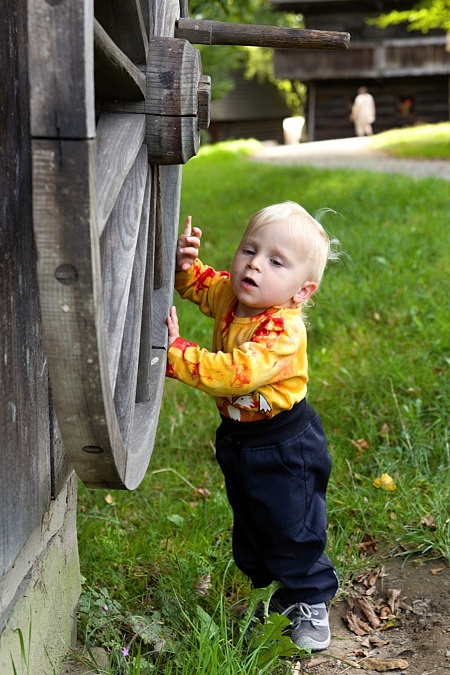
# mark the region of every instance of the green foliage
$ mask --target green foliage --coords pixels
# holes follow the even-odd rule
[[[286,100],[287,104],[295,114],[302,114],[306,93],[306,87],[298,81],[276,80],[273,73],[273,49],[259,47],[242,47],[218,45],[209,46],[197,45],[201,53],[203,72],[211,76],[212,80],[211,96],[213,100],[220,99],[234,87],[233,72],[241,69],[249,80],[255,77],[260,81],[267,80],[276,85]],[[208,2],[204,0],[189,0],[189,16],[198,19],[265,25],[276,25],[290,27],[303,27],[303,17],[292,13],[276,12],[268,0],[245,0],[241,2],[230,2],[223,0]]]
[[[237,243],[251,214],[266,204],[287,199],[297,200],[313,213],[328,207],[321,220],[328,231],[342,241],[341,261],[330,266],[308,316],[310,374],[309,399],[322,416],[334,464],[328,497],[329,536],[328,554],[336,563],[344,594],[356,572],[379,562],[362,546],[367,537],[392,555],[450,556],[450,480],[449,415],[450,387],[450,321],[448,311],[448,182],[347,170],[323,170],[302,166],[275,166],[251,162],[247,156],[259,145],[255,140],[205,146],[184,168],[180,222],[189,214],[203,231],[201,257],[218,269],[228,268]],[[301,654],[285,655],[290,648],[277,617],[252,632],[251,611],[263,598],[253,595],[247,579],[236,569],[231,556],[232,515],[214,453],[214,434],[218,421],[213,401],[202,393],[169,379],[166,384],[154,455],[142,485],[133,493],[80,490],[78,523],[81,566],[87,580],[80,618],[80,640],[90,645],[106,643],[111,654],[111,673],[204,675],[287,674]],[[177,300],[182,336],[210,347],[212,324],[193,305]],[[390,474],[397,488],[392,491],[376,488],[373,482],[383,474]],[[105,614],[104,603],[114,611]]]
[[[417,30],[426,33],[434,29],[441,29],[446,31],[450,31],[450,0],[421,0],[423,1],[413,4],[412,9],[400,11],[396,10],[381,15],[377,18],[368,22],[383,28],[385,28],[391,25],[396,25],[406,23],[409,30]]]

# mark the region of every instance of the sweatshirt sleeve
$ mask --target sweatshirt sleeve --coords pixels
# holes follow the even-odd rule
[[[298,335],[293,336],[287,333],[267,335],[267,340],[259,337],[258,341],[252,340],[244,343],[230,352],[211,352],[181,338],[176,339],[168,351],[167,375],[216,397],[238,396],[250,393],[265,385],[276,383],[294,376],[296,372],[296,355],[299,350]]]
[[[203,314],[213,318],[216,314],[217,302],[225,286],[229,285],[229,273],[221,271],[217,272],[212,267],[204,265],[198,258],[188,270],[175,273],[175,288],[183,299],[187,299],[198,305]]]

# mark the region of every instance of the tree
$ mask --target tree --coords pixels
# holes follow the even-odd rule
[[[426,33],[430,30],[437,29],[442,29],[450,33],[450,0],[423,0],[421,2],[414,4],[410,10],[399,11],[395,10],[385,14],[380,15],[373,23],[381,28],[385,28],[390,25],[397,25],[402,23],[406,23],[409,30],[417,30]]]
[[[222,98],[233,86],[233,71],[242,70],[248,79],[268,80],[277,86],[294,114],[302,112],[305,89],[303,83],[276,80],[273,73],[273,50],[266,48],[222,46],[200,46],[204,73],[212,76],[212,99]],[[246,23],[295,27],[303,27],[303,17],[297,14],[275,11],[270,3],[266,0],[189,0],[189,17],[199,19],[225,21],[232,23]]]

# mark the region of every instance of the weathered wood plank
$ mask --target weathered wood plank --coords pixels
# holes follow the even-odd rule
[[[148,170],[147,148],[143,145],[132,167],[123,184],[101,238],[101,256],[104,314],[110,385],[112,391],[116,389],[116,384],[128,303],[137,241],[139,232]]]
[[[152,344],[153,348],[167,348],[167,326],[166,321],[173,297],[175,257],[179,218],[179,208],[181,188],[181,175],[180,166],[174,166],[161,166],[161,205],[163,242],[162,247],[162,258],[164,262],[164,283],[162,287],[154,290],[152,299],[153,313]]]
[[[158,424],[158,419],[162,400],[167,359],[165,350],[154,350],[151,355],[151,370],[150,385],[151,395],[148,401],[144,403],[138,403],[135,408],[132,433],[130,441],[130,449],[142,447],[142,440],[145,436],[145,447],[152,449],[154,445]],[[128,463],[125,477],[126,483],[132,489],[140,483],[147,467],[151,452],[149,450],[145,455],[142,450],[133,456],[133,462]]]
[[[138,373],[136,389],[136,403],[148,402],[151,397],[152,328],[153,324],[153,296],[155,285],[155,267],[158,268],[158,253],[156,247],[156,240],[161,239],[162,224],[161,219],[161,199],[160,166],[152,166],[151,197],[150,201],[148,247],[145,274],[143,286],[143,302],[140,335],[140,345],[138,363]]]
[[[197,154],[200,146],[200,135],[197,117],[165,116],[153,116],[148,119],[145,139],[148,149],[150,163],[165,165],[169,164],[176,165],[184,164],[191,158]]]
[[[239,24],[215,21],[187,19],[182,18],[177,21],[175,32],[175,37],[185,39],[197,44],[222,45],[263,46],[273,48],[306,49],[347,49],[350,41],[350,34],[343,32],[314,30],[250,24]]]
[[[145,76],[119,48],[102,27],[99,22],[95,20],[94,27],[95,81],[95,93],[97,102],[108,99],[122,98],[126,100],[143,99],[145,95]]]
[[[199,51],[186,41],[173,38],[153,38],[150,43],[149,59],[146,74],[146,112],[151,115],[178,116],[196,115],[198,107],[197,92],[202,72],[202,65]]]
[[[174,36],[175,24],[180,15],[180,5],[179,0],[164,0],[164,3],[160,0],[149,0],[150,4],[151,24],[152,28],[151,33],[152,36],[165,36],[172,37]]]
[[[148,45],[148,37],[140,0],[94,0],[95,17],[122,52],[134,63],[146,64]]]
[[[43,346],[37,286],[35,254],[32,225],[31,178],[31,144],[29,126],[28,54],[26,2],[11,1],[2,4],[0,27],[0,78],[2,85],[0,112],[0,163],[2,174],[0,185],[1,222],[0,305],[0,343],[1,347],[0,370],[0,580],[10,570],[29,535],[45,514],[49,503],[51,484],[49,423],[51,416],[48,406],[49,391],[47,361]],[[1,592],[0,611],[3,631],[7,617],[5,610],[11,597]],[[8,652],[1,661],[10,663]]]
[[[152,265],[153,261],[152,256],[147,256],[148,248],[152,171],[145,161],[148,169],[138,237],[135,255],[121,351],[117,381],[114,398],[118,420],[125,446],[129,447],[135,407],[140,345],[141,326],[143,311],[143,302],[147,261]],[[145,446],[145,435],[144,439],[135,437],[132,448],[133,452]]]
[[[72,465],[88,486],[123,487],[122,477],[125,471],[125,451],[122,444],[111,394],[101,383],[108,381],[107,358],[104,339],[99,240],[96,219],[94,191],[95,157],[95,142],[35,140],[32,147],[33,170],[33,216],[35,237],[38,253],[38,274],[46,353],[48,360],[53,396],[65,447],[71,458]]]
[[[98,230],[101,235],[114,205],[123,183],[130,170],[143,143],[145,135],[145,115],[123,115],[104,113],[100,117],[97,129],[97,147],[96,180],[98,211]]]
[[[38,138],[93,138],[95,134],[94,103],[93,30],[93,0],[80,0],[76,2],[49,2],[45,0],[28,0],[29,60],[31,125],[31,136]]]

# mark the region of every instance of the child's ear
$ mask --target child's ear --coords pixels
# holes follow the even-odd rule
[[[318,287],[317,282],[307,281],[297,292],[294,296],[293,300],[296,304],[300,304],[306,302],[316,291]]]

